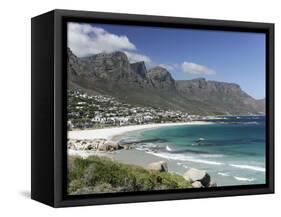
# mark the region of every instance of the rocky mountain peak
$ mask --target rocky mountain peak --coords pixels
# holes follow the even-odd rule
[[[124,53],[120,51],[114,51],[116,52],[109,53],[105,53],[105,52],[94,55],[90,57],[87,58],[92,59],[93,59],[106,62],[111,61],[117,61],[125,63],[129,63],[128,59],[125,53]]]
[[[195,114],[264,114],[265,108],[265,100],[256,100],[243,91],[238,84],[223,82],[206,80],[205,78],[198,78],[190,80],[179,80],[175,81],[168,70],[159,66],[147,70],[144,62],[138,62],[130,64],[128,58],[125,53],[119,51],[111,53],[102,53],[78,59],[68,47],[67,51],[68,55],[68,82],[74,87],[84,88],[98,93],[111,95],[132,104],[138,105],[153,106],[166,109],[172,109],[181,110]]]
[[[119,52],[107,53],[100,53],[92,56],[81,58],[83,67],[83,71],[84,75],[89,76],[93,78],[101,79],[114,80],[118,80],[124,77],[130,73],[130,65],[127,56],[122,52],[117,51]]]
[[[68,75],[69,77],[81,75],[82,73],[81,69],[80,71],[81,62],[79,58],[77,58],[77,56],[73,54],[73,53],[70,48],[67,48],[67,52],[68,64]]]
[[[166,71],[168,70],[164,68],[159,66],[156,66],[148,71],[148,76],[151,80],[153,84],[156,88],[164,88],[168,89],[173,88],[174,90],[175,86],[175,81],[171,75],[169,71]]]
[[[172,77],[169,71],[165,68],[161,66],[157,66],[152,68],[148,71],[148,73],[157,75],[157,76],[161,77],[168,76],[172,78]]]
[[[147,71],[144,61],[140,61],[142,62],[138,62],[130,64],[131,66],[132,71],[137,74],[143,78],[145,78],[147,75]]]
[[[191,81],[198,82],[206,82],[206,79],[203,77],[199,77],[197,78],[191,79]]]

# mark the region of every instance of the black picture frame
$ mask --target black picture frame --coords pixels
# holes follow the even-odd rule
[[[196,198],[217,197],[274,193],[274,24],[270,23],[241,22],[235,21],[214,20],[172,17],[139,15],[66,10],[54,10],[39,16],[32,18],[31,42],[32,50],[31,78],[32,102],[31,106],[32,119],[31,170],[32,174],[31,181],[31,198],[54,207],[60,207],[88,205],[140,202]],[[72,196],[66,195],[66,156],[67,129],[66,122],[66,92],[67,88],[66,45],[66,25],[68,21],[91,22],[132,25],[203,29],[228,31],[251,32],[261,32],[266,34],[266,149],[266,177],[267,183],[262,185],[232,186],[203,189],[171,190],[148,192],[114,193]]]

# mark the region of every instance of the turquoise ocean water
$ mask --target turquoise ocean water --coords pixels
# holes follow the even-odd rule
[[[206,170],[211,176],[214,181],[220,186],[259,184],[265,184],[265,116],[231,116],[210,124],[173,126],[153,129],[136,131],[130,132],[122,136],[121,142],[125,143],[134,141],[137,145],[137,149],[166,159],[174,165],[172,171],[182,174],[190,168],[194,168]]]

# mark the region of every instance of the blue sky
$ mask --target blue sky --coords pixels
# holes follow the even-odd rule
[[[117,25],[101,24],[84,24],[70,23],[68,27],[68,45],[77,56],[85,56],[95,54],[101,52],[110,52],[118,50],[124,51],[132,62],[144,60],[148,68],[158,65],[166,67],[171,73],[173,77],[177,80],[191,79],[200,77],[204,77],[208,80],[213,80],[238,83],[245,92],[257,99],[265,98],[265,34],[261,33],[251,33],[201,30],[149,27]]]

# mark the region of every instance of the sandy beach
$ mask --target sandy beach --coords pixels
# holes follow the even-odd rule
[[[163,161],[167,161],[168,163],[168,168],[169,172],[174,173],[176,173],[182,175],[187,171],[187,168],[181,167],[179,165],[177,161],[171,160],[158,156],[153,155],[146,152],[142,150],[134,149],[130,149],[132,150],[121,150],[110,152],[85,151],[79,150],[68,150],[68,155],[71,156],[79,156],[83,158],[86,158],[91,156],[95,156],[106,157],[124,164],[134,165],[141,166],[145,168],[151,163],[156,162]]]
[[[207,171],[218,186],[239,185],[258,183],[256,184],[264,183],[265,168],[262,161],[249,161],[250,158],[256,160],[252,156],[245,158],[241,156],[226,154],[219,149],[225,145],[228,146],[228,139],[224,140],[220,143],[221,132],[227,127],[238,131],[236,133],[241,133],[240,127],[244,131],[248,130],[250,132],[258,127],[256,124],[246,125],[243,123],[239,125],[235,124],[211,126],[200,126],[201,125],[214,125],[216,122],[198,121],[193,122],[154,124],[141,125],[118,127],[99,129],[80,130],[68,131],[68,139],[89,140],[101,139],[111,140],[114,144],[127,137],[126,133],[141,130],[161,128],[173,126],[198,125],[195,127],[187,127],[192,133],[183,135],[184,141],[180,141],[179,145],[171,139],[163,134],[158,138],[164,137],[168,141],[161,143],[161,142],[154,147],[151,141],[138,144],[133,149],[121,149],[110,151],[82,150],[83,149],[68,149],[68,156],[77,155],[84,158],[94,155],[105,156],[121,163],[146,167],[151,163],[155,162],[164,161],[168,162],[168,172],[175,173],[182,175],[191,168]],[[211,146],[194,147],[187,145],[199,138],[205,138]],[[247,147],[238,144],[238,152],[240,146],[244,149]],[[185,148],[183,152],[176,152],[183,147]],[[209,133],[205,130],[209,128],[213,130]],[[211,137],[216,134],[216,138]],[[212,143],[212,139],[217,142]],[[171,129],[171,131],[178,129]],[[213,145],[219,143],[217,146]],[[217,147],[215,151],[212,150]],[[168,150],[167,147],[172,150]]]
[[[136,165],[146,167],[149,163],[156,162],[162,160],[169,161],[169,171],[174,172],[179,174],[183,174],[186,170],[186,168],[180,167],[178,166],[176,161],[171,161],[167,159],[152,154],[145,151],[136,149],[130,150],[120,150],[112,152],[103,152],[80,150],[68,150],[68,155],[77,155],[81,157],[86,158],[93,155],[98,156],[105,156],[112,159],[122,163]],[[170,123],[154,124],[138,125],[118,127],[98,129],[78,130],[68,131],[68,138],[71,139],[101,139],[101,138],[114,141],[118,141],[122,136],[122,134],[129,132],[140,130],[157,128],[164,127],[172,126],[193,125],[212,124],[211,122],[201,121],[191,121],[193,122]]]
[[[98,129],[80,130],[68,131],[68,138],[71,139],[97,139],[101,138],[109,140],[111,140],[115,137],[119,135],[121,135],[128,132],[139,130],[156,128],[163,127],[171,126],[190,125],[194,125],[198,124],[202,125],[203,124],[211,124],[211,122],[197,121],[194,121],[190,122],[170,123],[151,124],[127,126]]]

